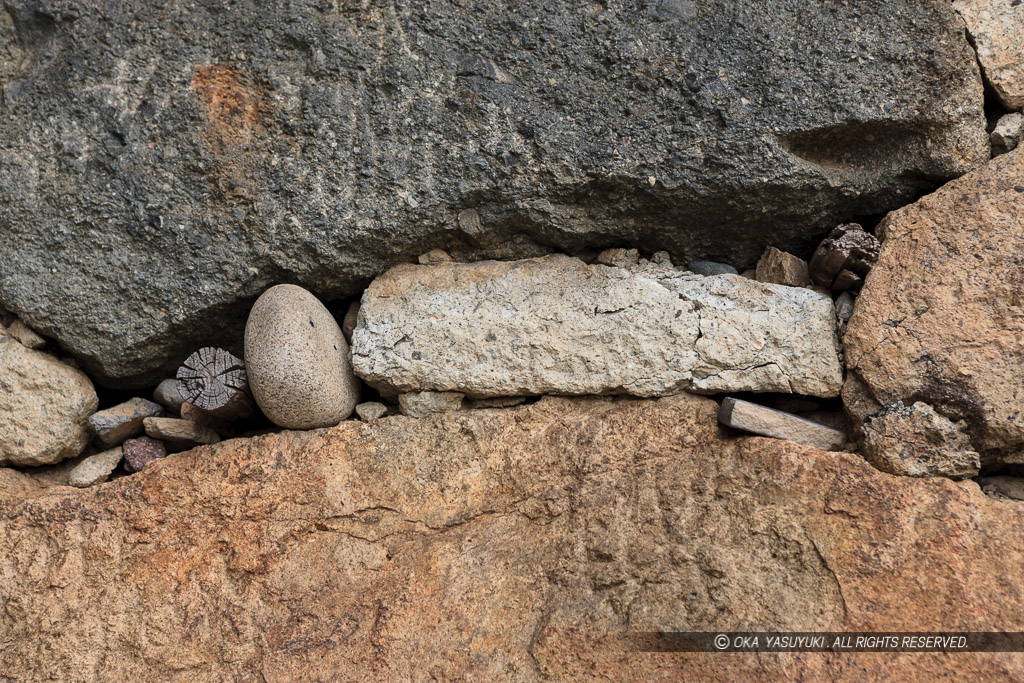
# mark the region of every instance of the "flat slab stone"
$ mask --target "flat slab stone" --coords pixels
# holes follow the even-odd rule
[[[123,454],[121,446],[87,457],[69,473],[69,485],[76,487],[83,488],[95,485],[106,481],[109,476],[121,461]]]
[[[166,414],[163,405],[141,398],[136,397],[107,409],[94,413],[89,419],[89,425],[95,433],[97,442],[106,448],[111,448],[120,444],[128,439],[139,435],[144,431],[143,420],[149,417],[162,417]]]
[[[730,630],[746,623],[771,632],[802,630],[888,632],[931,628],[1024,631],[1023,591],[1024,505],[988,497],[972,482],[890,476],[877,471],[856,454],[823,452],[785,440],[724,437],[715,420],[720,406],[708,398],[681,395],[657,400],[546,397],[533,404],[506,410],[469,411],[264,435],[196,449],[95,489],[42,488],[22,472],[0,472],[0,568],[7,608],[2,621],[4,676],[13,681],[250,681],[258,671],[269,681],[460,680],[489,681],[679,681],[681,670],[708,681],[1021,680],[1024,664],[1019,654],[879,653],[641,653],[627,651],[621,636],[641,630]]]
[[[722,403],[719,414],[719,421],[724,425],[763,436],[789,440],[823,450],[842,450],[847,440],[845,432],[787,413],[749,402],[733,398],[725,398]]]
[[[740,391],[797,393],[823,397],[837,396],[842,380],[832,299],[813,291],[753,281],[734,275],[700,276],[681,269],[649,264],[632,269],[586,264],[575,258],[556,255],[511,262],[446,263],[427,266],[404,265],[394,268],[371,283],[362,300],[359,324],[353,334],[353,365],[357,374],[378,390],[390,394],[424,391],[458,391],[470,398],[556,394],[625,394],[656,397],[685,391],[701,393]]]
[[[203,444],[211,444],[220,441],[220,436],[212,429],[189,420],[172,418],[147,418],[143,421],[146,433],[149,437],[167,442],[174,445],[189,448]]]
[[[462,407],[464,396],[461,392],[427,392],[403,393],[399,398],[400,411],[405,415],[418,418],[429,414],[459,411]]]

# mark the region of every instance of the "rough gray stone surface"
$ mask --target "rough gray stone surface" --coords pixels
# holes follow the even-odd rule
[[[587,265],[575,258],[555,255],[519,261],[396,267],[375,280],[365,292],[353,341],[353,366],[360,377],[386,394],[422,391],[461,391],[471,398],[553,394],[625,394],[655,396],[681,392],[766,391],[837,396],[842,380],[832,299],[809,290],[757,282],[733,275],[705,277],[663,266],[642,265],[633,271],[600,265]]]
[[[739,271],[733,266],[728,264],[701,260],[690,261],[687,268],[691,271],[697,274],[708,276],[727,274],[739,274]]]
[[[440,246],[462,260],[622,246],[669,251],[677,264],[704,258],[749,267],[767,245],[805,254],[835,223],[883,213],[988,159],[981,80],[961,22],[944,0],[675,2],[593,3],[547,0],[411,3],[237,2],[230,4],[9,0],[0,11],[0,264],[0,303],[61,344],[104,384],[128,388],[157,383],[199,346],[221,346],[238,354],[246,307],[270,284],[286,281],[304,285],[326,301],[351,295],[388,267]]]
[[[266,291],[252,307],[245,333],[245,362],[251,392],[263,413],[278,426],[299,429],[334,426],[351,414],[358,401],[360,389],[349,359],[349,347],[336,320],[318,299],[305,289],[294,285],[278,285]]]
[[[863,423],[863,451],[866,459],[882,471],[903,476],[943,476],[962,478],[977,475],[980,467],[980,454],[973,449],[964,420],[953,421],[937,413],[931,405],[919,401],[907,407],[902,402],[897,402],[884,411]]]

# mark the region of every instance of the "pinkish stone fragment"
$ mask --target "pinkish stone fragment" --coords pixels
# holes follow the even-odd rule
[[[124,457],[125,469],[131,472],[141,471],[148,463],[167,456],[167,450],[165,444],[159,440],[145,436],[125,441],[122,447]]]

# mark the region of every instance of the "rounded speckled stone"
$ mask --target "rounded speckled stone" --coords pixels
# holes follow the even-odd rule
[[[245,330],[244,352],[249,384],[255,399],[266,416],[277,425],[287,428],[304,429],[336,425],[351,414],[359,398],[359,384],[352,370],[348,346],[340,328],[331,314],[313,294],[296,285],[277,285],[264,292],[255,303],[250,313]]]

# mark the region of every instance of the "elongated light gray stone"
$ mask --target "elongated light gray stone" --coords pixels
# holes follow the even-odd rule
[[[151,438],[166,441],[178,446],[189,448],[203,444],[211,444],[220,441],[220,436],[211,429],[188,420],[171,418],[147,418],[143,421],[146,433]]]
[[[375,280],[365,292],[353,338],[353,365],[357,375],[387,394],[426,391],[459,391],[472,398],[550,394],[624,394],[658,396],[687,391],[706,393],[733,391],[790,392],[825,397],[838,395],[842,380],[832,300],[809,290],[752,281],[735,275],[699,276],[684,270],[647,263],[631,269],[586,264],[575,258],[558,255],[510,262],[445,263],[422,266],[400,265]]]
[[[841,450],[846,442],[846,434],[841,430],[830,427],[787,413],[749,402],[733,398],[725,398],[722,403],[719,414],[719,421],[727,426],[763,436],[789,440],[823,450]]]

